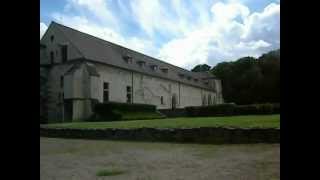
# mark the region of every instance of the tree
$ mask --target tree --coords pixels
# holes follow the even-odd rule
[[[232,62],[225,62],[219,63],[209,71],[222,80],[223,95],[226,102],[234,102],[237,104],[248,104],[257,103],[276,102],[280,102],[280,49],[264,54],[257,59],[253,57],[245,57],[241,58],[236,61]]]
[[[211,68],[209,65],[205,64],[200,64],[196,66],[190,71],[195,72],[206,72],[210,70]]]

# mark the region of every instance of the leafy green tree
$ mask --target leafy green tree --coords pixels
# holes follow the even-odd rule
[[[196,66],[190,71],[195,72],[206,72],[210,70],[211,68],[209,65],[205,64],[200,64]]]
[[[223,95],[226,102],[234,102],[238,104],[267,103],[265,102],[280,102],[280,49],[278,50],[272,51],[263,55],[257,59],[253,57],[244,57],[237,60],[233,62],[225,62],[219,63],[209,71],[216,76],[222,80]]]

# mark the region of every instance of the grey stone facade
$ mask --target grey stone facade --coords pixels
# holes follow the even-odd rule
[[[46,96],[48,97],[47,108],[48,119],[54,121],[80,120],[91,116],[93,104],[97,102],[105,102],[107,93],[108,101],[151,104],[156,105],[158,109],[181,108],[188,106],[197,106],[223,103],[221,81],[208,73],[194,73],[150,57],[72,29],[53,22],[49,27],[46,33],[40,41],[40,71],[47,81],[46,83],[47,91]],[[67,51],[63,54],[62,47],[67,47]]]

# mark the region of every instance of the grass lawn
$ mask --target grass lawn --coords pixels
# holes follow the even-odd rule
[[[103,170],[99,170],[96,174],[96,176],[111,176],[120,175],[126,172],[119,170],[112,170],[114,169],[110,170],[105,169]]]
[[[146,120],[124,121],[102,122],[78,122],[70,123],[50,124],[47,126],[52,127],[77,128],[93,128],[97,129],[114,128],[140,128],[144,127],[153,128],[185,128],[208,127],[232,127],[251,128],[255,127],[264,128],[280,128],[280,115],[279,114],[275,115],[254,115],[240,116],[218,117],[192,117],[174,118],[162,119]]]

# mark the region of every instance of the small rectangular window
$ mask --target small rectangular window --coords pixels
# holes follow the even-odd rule
[[[127,92],[127,101],[125,102],[129,103],[132,103],[132,90],[131,86],[127,86],[127,90],[126,88]]]
[[[63,88],[64,84],[64,77],[62,75],[60,78],[60,87]]]
[[[52,35],[50,36],[51,44],[53,42],[54,38],[54,36]]]
[[[141,61],[137,61],[137,63],[140,67],[144,67],[146,63],[147,62],[143,61],[139,60]]]
[[[165,104],[164,103],[163,96],[161,96],[161,105]]]
[[[105,90],[109,90],[109,83],[108,82],[104,82],[103,90],[104,89]]]
[[[150,68],[154,71],[156,71],[158,68],[158,66],[156,65],[151,65]]]
[[[104,82],[103,87],[103,102],[105,103],[109,101],[109,83],[108,82]]]
[[[50,53],[50,58],[51,64],[54,64],[54,52],[52,50]]]
[[[67,45],[63,45],[61,48],[61,55],[62,61],[63,63],[67,61],[67,48],[68,50]]]
[[[123,57],[124,61],[129,64],[132,64],[132,59],[134,58],[130,57],[132,56],[126,55],[124,56]]]
[[[164,73],[168,73],[168,69],[166,68],[161,68],[161,71]]]

